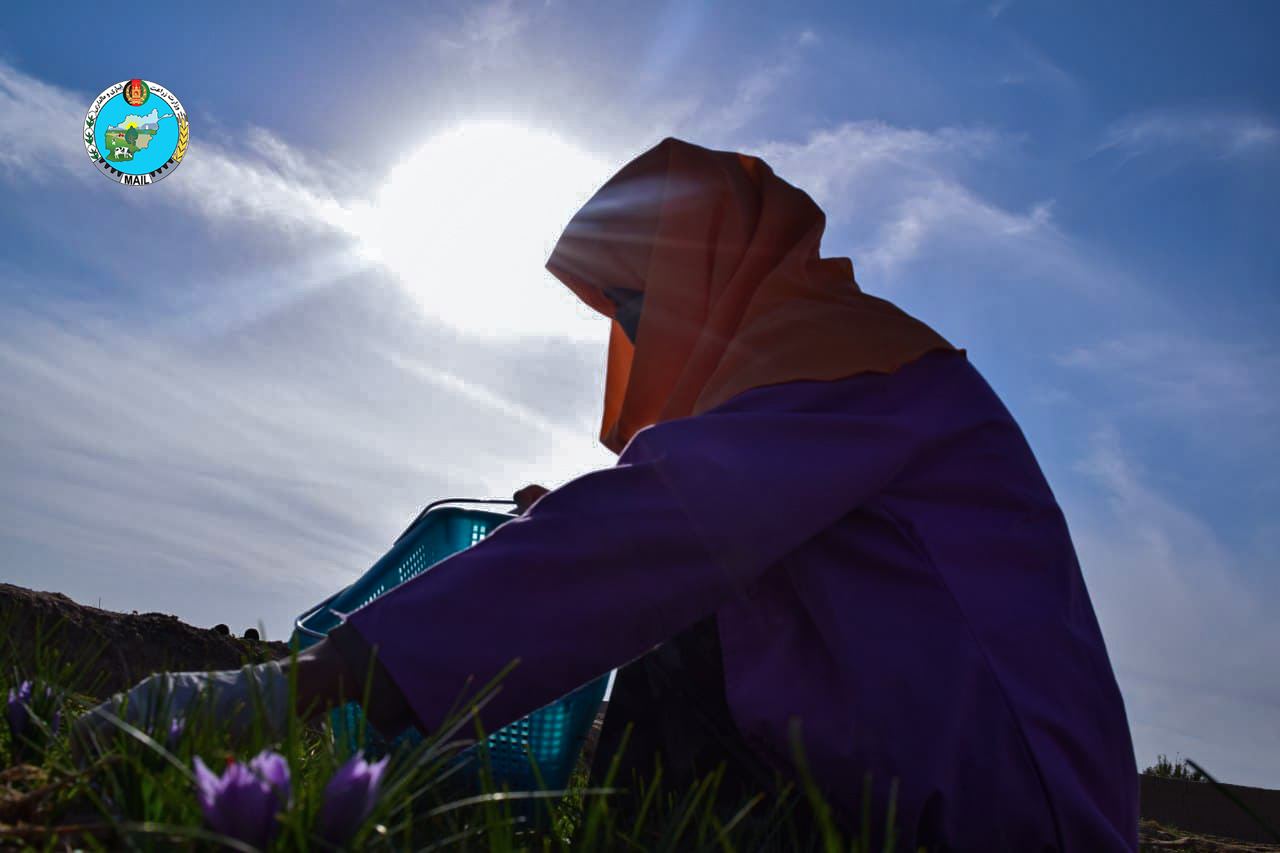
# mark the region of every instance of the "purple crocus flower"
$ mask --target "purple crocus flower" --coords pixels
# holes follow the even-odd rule
[[[320,836],[331,844],[340,846],[348,842],[367,818],[376,802],[380,780],[389,759],[385,757],[372,764],[368,763],[361,753],[357,753],[334,773],[325,790],[317,827]]]
[[[6,710],[6,719],[13,739],[17,740],[23,732],[30,718],[29,706],[33,697],[34,685],[30,679],[22,682],[16,690],[11,687],[8,693],[8,702]]]
[[[181,716],[173,718],[170,722],[166,738],[166,746],[168,750],[172,752],[177,746],[181,738],[185,728],[185,720]]]
[[[198,800],[207,822],[216,831],[260,848],[268,845],[281,828],[275,816],[287,807],[290,799],[290,775],[288,765],[283,756],[264,750],[247,763],[230,762],[221,777],[213,773],[198,756],[194,760]]]

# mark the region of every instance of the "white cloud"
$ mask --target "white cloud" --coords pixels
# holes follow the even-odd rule
[[[181,166],[183,180],[164,180],[151,189],[210,219],[233,222],[253,221],[281,231],[303,229],[320,232],[333,231],[349,234],[355,230],[354,223],[360,216],[359,210],[340,201],[324,186],[299,182],[297,176],[289,177],[264,164],[229,154],[210,144],[193,141]]]
[[[19,72],[0,60],[0,169],[22,174],[22,181],[40,180],[45,169],[52,164],[67,169],[74,164],[81,179],[94,176],[83,139],[84,121],[93,96],[79,97]]]
[[[1280,126],[1266,116],[1243,113],[1211,112],[1187,110],[1165,110],[1148,112],[1128,117],[1109,128],[1098,151],[1116,149],[1131,157],[1145,154],[1182,152],[1205,155],[1221,159],[1230,159],[1256,154],[1274,154],[1280,147]]]
[[[1229,412],[1244,423],[1260,419],[1273,422],[1280,414],[1280,352],[1273,346],[1208,340],[1193,333],[1139,332],[1076,348],[1056,358],[1060,365],[1090,371],[1099,382],[1124,385],[1128,407],[1154,414],[1173,414],[1197,419]]]
[[[767,106],[787,81],[801,70],[803,52],[820,42],[813,30],[805,28],[795,35],[786,37],[780,50],[780,58],[763,64],[746,74],[735,88],[732,100],[717,108],[705,107],[688,118],[688,123],[679,125],[679,134],[713,147],[721,145],[736,132],[761,116]]]
[[[596,442],[605,324],[595,323],[596,337],[475,340],[433,320],[333,234],[349,234],[363,207],[340,197],[323,177],[332,164],[304,155],[268,129],[246,128],[234,151],[196,134],[180,175],[151,187],[150,202],[158,196],[209,222],[266,228],[272,237],[294,232],[310,245],[286,268],[187,271],[182,287],[149,294],[147,308],[164,319],[140,330],[137,316],[97,317],[88,304],[49,309],[48,317],[9,307],[0,317],[0,480],[0,539],[8,545],[7,579],[37,587],[51,585],[85,602],[130,590],[115,606],[171,611],[196,624],[266,621],[275,637],[287,633],[289,617],[369,565],[424,501],[451,495],[502,496],[531,481],[551,486],[613,460]],[[28,173],[112,191],[89,164],[79,133],[89,98],[51,87],[0,63],[0,178],[28,180]],[[533,270],[529,286],[544,285],[542,270]]]
[[[343,205],[312,175],[283,175],[270,163],[244,157],[241,152],[231,152],[194,135],[178,180],[168,179],[148,188],[148,195],[164,197],[192,211],[218,221],[250,221],[283,230],[351,231],[351,223],[359,211]],[[81,131],[91,99],[44,83],[0,62],[0,177],[43,180],[54,172],[105,190],[111,189],[95,171],[86,152]],[[288,158],[281,143],[273,137],[250,133],[250,137],[259,153],[274,140],[273,158]],[[123,194],[124,203],[137,203],[140,194]]]
[[[458,200],[428,193],[436,186],[415,186],[421,201],[393,192],[399,200],[394,211],[375,211],[375,201],[340,196],[326,176],[340,169],[326,159],[302,152],[265,128],[246,127],[235,151],[195,136],[177,175],[146,189],[145,203],[152,204],[159,198],[215,224],[266,233],[270,240],[289,235],[309,244],[300,251],[328,253],[335,240],[341,248],[360,247],[371,259],[377,252],[375,222],[387,234],[386,222],[407,234],[419,225],[442,222],[454,227],[454,245],[433,254],[416,232],[411,242],[418,279],[405,284],[420,294],[441,281],[449,299],[422,301],[421,309],[476,330],[513,337],[512,327],[559,333],[579,339],[590,339],[603,322],[541,268],[560,227],[596,187],[583,185],[599,171],[599,163],[560,140],[522,131],[502,138],[527,141],[524,157],[551,157],[537,169],[527,169],[528,161],[501,174],[513,182],[504,188],[474,156],[467,163],[477,174],[441,171],[430,177],[449,193],[465,194],[468,179],[484,185],[486,205],[507,191],[510,202],[489,216],[472,203],[472,216],[450,219],[448,206]],[[82,120],[84,109],[74,95],[48,87],[0,63],[0,181],[10,165],[12,178],[20,171],[55,172],[81,180],[96,178],[79,139],[55,139],[56,132]],[[488,243],[526,246],[535,221],[543,226],[543,244],[528,253],[511,255],[527,267],[501,267],[501,279],[464,289],[455,283],[475,270],[457,262],[480,241],[481,227]],[[477,135],[476,150],[493,148],[496,142],[484,123],[471,123],[437,135],[416,154],[469,128]],[[56,113],[32,132],[8,120],[9,111],[20,114],[35,107],[37,102]],[[252,298],[252,307],[294,295],[298,289],[289,278],[263,289],[269,296]],[[528,184],[540,179],[552,189],[532,195]],[[142,193],[123,194],[124,204],[143,204]],[[98,176],[92,185],[103,192],[116,191]],[[498,253],[490,256],[491,265],[512,253]],[[397,177],[394,171],[378,178],[385,182]],[[17,151],[12,162],[5,162],[6,151]]]
[[[1093,112],[1094,93],[1085,83],[1059,64],[1034,41],[1018,34],[1015,28],[1000,29],[1000,40],[1008,50],[992,55],[992,68],[1003,68],[992,76],[998,85],[1025,87],[1024,96],[1033,95],[1039,108],[1048,107],[1052,114],[1051,122],[1056,126],[1085,126],[1094,124]],[[1007,3],[999,10],[1002,14],[1013,3]],[[1028,116],[1028,121],[1035,122],[1034,118]]]
[[[813,196],[820,205],[842,211],[850,203],[843,200],[858,183],[883,177],[886,173],[955,183],[953,176],[959,160],[983,157],[1003,143],[998,134],[983,128],[943,128],[933,132],[900,128],[878,121],[844,122],[834,128],[815,131],[803,142],[769,142],[753,147],[752,151],[766,159],[777,172]]]
[[[290,616],[370,565],[424,502],[447,496],[504,497],[530,481],[552,486],[612,462],[613,456],[596,443],[603,343],[574,344],[561,340],[512,346],[463,338],[418,317],[387,295],[368,306],[368,281],[326,293],[323,306],[299,305],[209,339],[163,329],[144,334],[80,306],[38,314],[8,309],[0,326],[0,477],[0,541],[26,543],[41,555],[39,565],[6,564],[6,580],[39,588],[57,554],[80,570],[67,570],[61,590],[84,602],[128,584],[133,607],[172,612],[196,624],[265,620],[276,637],[287,631]],[[287,586],[288,595],[260,596],[245,591]],[[183,578],[182,588],[159,591],[173,576]]]
[[[896,206],[893,220],[882,227],[875,242],[860,254],[863,267],[889,278],[919,254],[925,240],[968,238],[984,244],[1016,241],[1041,235],[1051,228],[1052,201],[1040,202],[1025,214],[1013,213],[983,201],[959,184],[941,181],[924,186]]]
[[[1052,201],[1041,201],[1025,213],[1010,212],[977,196],[959,177],[967,163],[991,156],[1010,142],[985,128],[944,128],[934,131],[898,128],[878,121],[847,122],[832,129],[820,130],[799,143],[772,142],[753,148],[784,178],[807,191],[824,210],[833,224],[848,225],[865,240],[855,253],[857,268],[879,283],[890,282],[927,247],[936,248],[945,241],[975,245],[1023,243],[1027,248],[1041,249],[1046,241],[1061,242],[1051,220]]]
[[[243,137],[249,148],[263,160],[264,164],[272,167],[282,175],[292,181],[315,185],[322,184],[321,170],[337,168],[338,164],[325,161],[318,169],[314,158],[303,154],[266,128],[250,127]]]
[[[522,10],[517,8],[514,0],[491,0],[491,2],[477,4],[469,6],[462,25],[462,34],[465,41],[472,43],[479,43],[491,48],[496,48],[516,37],[528,23],[528,17]]]
[[[1280,627],[1267,612],[1262,591],[1248,582],[1240,566],[1250,558],[1246,550],[1229,547],[1208,524],[1170,498],[1155,491],[1123,449],[1118,431],[1106,426],[1092,435],[1092,451],[1077,467],[1099,491],[1073,494],[1063,501],[1093,601],[1125,699],[1140,767],[1152,763],[1158,753],[1189,755],[1226,780],[1242,784],[1275,785],[1274,767],[1280,766],[1280,736],[1273,724],[1280,715],[1280,682],[1269,676],[1280,653]]]
[[[531,25],[537,13],[529,6],[519,5],[512,0],[487,0],[487,2],[464,4],[461,18],[445,32],[434,26],[426,40],[429,46],[457,60],[464,59],[473,70],[513,64],[515,50],[519,43],[518,37]]]

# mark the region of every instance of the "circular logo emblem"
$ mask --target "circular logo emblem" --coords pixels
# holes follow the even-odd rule
[[[189,131],[186,113],[178,99],[168,90],[151,81],[135,79],[122,81],[110,87],[96,98],[86,115],[84,139],[89,156],[99,171],[117,183],[138,186],[154,183],[172,172],[182,161],[188,145]]]

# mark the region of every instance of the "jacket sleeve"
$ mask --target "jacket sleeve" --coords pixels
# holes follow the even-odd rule
[[[793,549],[837,521],[892,480],[918,443],[915,431],[901,419],[881,413],[774,411],[731,407],[642,429],[625,449],[616,466],[582,476],[541,497],[526,514],[350,615],[347,628],[378,649],[378,659],[425,731],[435,731],[462,692],[468,676],[482,686],[515,659],[519,661],[480,716],[487,732],[506,725],[594,678],[637,657],[722,606]]]

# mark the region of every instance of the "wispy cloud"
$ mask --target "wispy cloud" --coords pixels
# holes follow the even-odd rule
[[[880,121],[846,122],[829,129],[818,129],[801,142],[771,142],[755,147],[780,172],[785,171],[821,203],[839,209],[842,205],[836,194],[845,191],[855,182],[891,170],[900,170],[925,178],[951,177],[957,166],[955,158],[973,159],[989,155],[1004,142],[998,134],[986,128],[943,128],[933,131],[897,127]]]
[[[987,7],[986,12],[989,17],[995,18],[1000,16],[1013,5],[1013,0],[992,0]]]
[[[1117,150],[1131,157],[1164,152],[1196,155],[1225,160],[1253,155],[1274,154],[1280,150],[1280,125],[1265,115],[1234,112],[1212,112],[1188,110],[1161,110],[1133,115],[1115,124],[1107,130],[1096,151]]]
[[[980,237],[984,242],[1017,240],[1042,234],[1051,228],[1052,201],[1038,203],[1025,213],[1014,213],[986,202],[959,185],[947,182],[936,182],[896,206],[894,219],[882,228],[874,245],[868,247],[861,257],[865,266],[886,276],[892,276],[919,253],[925,240],[938,240],[945,231],[954,236],[958,230]]]
[[[427,37],[427,45],[456,61],[464,62],[473,69],[482,69],[505,65],[513,65],[520,35],[525,32],[541,11],[529,5],[517,3],[513,0],[487,0],[483,2],[463,5],[461,16],[444,29],[435,24]]]
[[[278,230],[305,229],[349,232],[360,211],[339,202],[314,171],[305,168],[302,158],[279,139],[263,129],[249,128],[248,139],[257,159],[226,151],[215,143],[194,138],[181,168],[182,180],[165,180],[148,189],[151,196],[159,196],[212,220],[262,223]],[[112,188],[95,172],[88,159],[80,131],[93,94],[79,94],[49,85],[0,61],[0,177],[24,180],[71,179],[105,191]],[[137,197],[125,194],[124,203],[136,203]]]
[[[114,604],[171,611],[199,625],[261,616],[278,637],[295,610],[348,580],[372,562],[422,503],[443,496],[502,496],[533,480],[552,486],[613,460],[596,442],[604,326],[596,337],[469,337],[448,326],[356,250],[354,219],[364,214],[363,201],[343,197],[326,179],[329,165],[265,128],[246,128],[234,152],[210,138],[196,137],[179,174],[148,189],[147,205],[163,199],[196,221],[260,230],[270,242],[291,235],[300,251],[285,265],[228,264],[187,269],[180,288],[161,287],[146,295],[145,314],[104,303],[61,303],[54,293],[0,311],[0,481],[0,539],[7,547],[6,580],[56,588],[88,602],[124,581],[134,600]],[[112,193],[88,162],[79,131],[91,96],[59,89],[0,63],[0,181],[39,179]],[[510,6],[496,5],[476,18],[471,36],[499,41]],[[137,205],[142,194],[125,194],[111,201]]]
[[[350,580],[376,557],[416,508],[434,497],[507,495],[529,481],[553,485],[607,464],[612,455],[593,444],[598,408],[600,348],[558,340],[513,351],[503,343],[460,338],[386,299],[370,307],[365,283],[329,292],[326,310],[284,310],[265,325],[252,324],[200,342],[167,330],[143,333],[86,310],[7,311],[0,327],[0,478],[0,539],[38,544],[48,553],[91,547],[102,573],[82,573],[61,590],[87,601],[108,576],[128,577],[131,584],[165,574],[183,577],[190,598],[161,600],[139,589],[134,606],[167,610],[202,625],[227,620],[227,612],[264,617],[277,636],[299,606]],[[246,614],[245,588],[289,584],[293,594]],[[39,586],[43,567],[6,565],[6,579]]]
[[[80,97],[20,72],[0,60],[0,169],[14,174],[21,173],[25,181],[46,179],[44,169],[54,166],[82,180],[94,176],[83,141],[81,130],[94,93]],[[75,170],[70,168],[73,164],[82,168]]]
[[[1228,412],[1245,423],[1261,419],[1271,422],[1280,415],[1280,350],[1273,346],[1210,340],[1191,332],[1180,334],[1147,331],[1079,347],[1056,357],[1060,365],[1090,372],[1098,382],[1123,385],[1128,407],[1152,414],[1199,418]]]
[[[821,43],[818,36],[812,29],[806,28],[785,38],[779,48],[777,58],[758,66],[745,75],[734,89],[732,97],[728,102],[715,107],[704,104],[698,112],[688,115],[678,128],[680,134],[712,146],[723,145],[738,131],[760,117],[789,79],[797,76],[803,67],[804,52]]]
[[[1118,431],[1106,425],[1092,435],[1090,453],[1076,467],[1095,487],[1096,493],[1074,493],[1064,501],[1079,555],[1125,698],[1140,765],[1153,762],[1158,753],[1191,755],[1224,778],[1244,784],[1274,784],[1273,768],[1280,762],[1280,743],[1267,734],[1280,708],[1280,682],[1268,677],[1280,652],[1280,628],[1264,607],[1261,593],[1239,569],[1252,558],[1247,549],[1231,548],[1207,523],[1152,487],[1125,449]]]
[[[112,203],[154,206],[157,199],[227,231],[235,228],[268,247],[287,237],[295,241],[296,264],[307,267],[300,278],[283,269],[237,270],[228,287],[242,293],[250,281],[259,289],[236,310],[257,314],[310,290],[299,281],[318,283],[327,271],[314,269],[318,262],[332,257],[335,244],[344,251],[326,273],[329,282],[372,265],[379,227],[409,231],[403,194],[395,214],[378,215],[376,199],[344,195],[327,175],[343,172],[322,156],[302,152],[275,133],[259,126],[245,128],[234,151],[214,141],[195,138],[176,178],[163,180],[143,193],[120,193],[95,173],[77,135],[90,99],[49,86],[0,62],[0,152],[13,151],[10,162],[0,159],[0,180],[27,180],[28,173],[80,181],[88,191],[115,192]],[[422,308],[444,319],[465,320],[471,332],[485,327],[512,338],[511,326],[526,328],[540,322],[535,331],[591,339],[599,328],[598,318],[541,268],[545,256],[533,251],[523,271],[486,283],[487,292],[471,287],[472,296],[423,301]],[[576,204],[574,190],[583,188],[585,169],[599,169],[599,163],[578,155],[570,174],[562,174],[570,146],[558,140],[550,170],[509,169],[502,175],[513,183],[497,187],[489,169],[484,192],[529,191],[530,175],[543,177],[550,189],[538,196],[542,216],[551,200]],[[484,216],[462,217],[464,237],[483,229],[490,242],[527,240],[528,224],[509,212],[502,225],[513,230],[505,234]],[[457,277],[459,250],[452,245],[433,253],[421,248],[423,277],[450,280]],[[9,116],[31,114],[37,108],[46,112],[48,120],[26,129]],[[421,221],[443,217],[437,196],[421,201]],[[509,311],[512,302],[546,307],[521,318]],[[480,16],[486,22],[507,7],[500,6]],[[436,176],[454,193],[462,184]],[[428,285],[418,281],[405,284],[425,294]],[[374,177],[374,184],[394,178],[394,172]],[[552,211],[567,220],[573,207]],[[550,144],[539,136],[545,156]],[[444,259],[443,270],[431,260]]]
[[[927,247],[935,249],[944,241],[1033,241],[1053,232],[1051,200],[1041,201],[1025,212],[1012,212],[982,198],[963,181],[966,164],[991,156],[1012,143],[986,128],[943,128],[933,131],[902,128],[870,121],[848,123],[813,133],[802,142],[769,142],[756,149],[781,175],[810,193],[836,225],[847,224],[864,238],[855,258],[859,268],[881,282],[890,282]]]
[[[463,22],[462,33],[467,42],[483,44],[490,48],[495,48],[516,37],[527,24],[528,19],[523,10],[517,8],[514,0],[492,0],[492,2],[476,4],[469,7]]]

